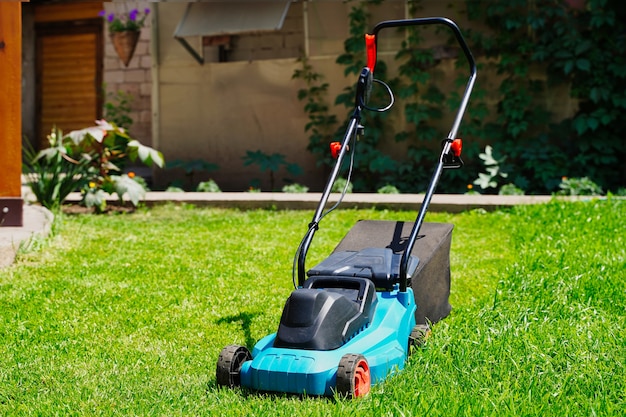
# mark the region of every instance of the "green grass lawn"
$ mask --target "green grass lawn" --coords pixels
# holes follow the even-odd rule
[[[626,201],[613,199],[573,203],[552,203],[487,213],[475,211],[458,214],[431,213],[426,220],[453,222],[451,315],[436,325],[425,347],[411,358],[406,369],[374,387],[370,395],[362,399],[305,398],[215,388],[215,364],[221,348],[233,342],[251,347],[258,339],[276,330],[283,304],[292,289],[291,274],[292,256],[313,214],[308,211],[245,211],[168,206],[142,209],[133,214],[65,216],[57,220],[54,236],[22,252],[13,266],[0,272],[0,415],[241,416],[349,415],[360,416],[501,416],[541,415],[560,416],[625,415],[626,401]],[[414,213],[377,210],[339,210],[324,219],[310,252],[308,266],[324,258],[358,219],[414,220]]]

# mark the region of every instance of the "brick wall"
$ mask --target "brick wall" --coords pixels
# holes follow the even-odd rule
[[[284,21],[282,29],[279,31],[268,33],[233,36],[232,43],[232,48],[228,57],[228,61],[248,61],[270,59],[297,58],[303,55],[304,51],[304,41],[302,8],[300,4],[293,4],[289,9]]]
[[[147,146],[152,144],[151,114],[151,93],[152,89],[151,78],[152,58],[150,52],[151,26],[151,14],[146,20],[133,56],[127,67],[118,56],[110,39],[107,25],[105,25],[105,40],[103,78],[105,86],[105,101],[111,100],[112,95],[119,91],[127,92],[132,96],[130,117],[134,120],[130,130],[132,136]],[[145,8],[150,8],[150,3],[146,1],[126,1],[124,2],[105,2],[105,9],[107,13],[127,13],[135,8],[143,12]]]

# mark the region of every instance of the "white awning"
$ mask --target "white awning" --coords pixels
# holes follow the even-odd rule
[[[209,37],[216,36],[250,34],[281,30],[292,0],[206,0],[201,2],[189,3],[185,12],[174,33],[174,37],[193,55],[196,60],[202,64],[204,60],[202,56],[189,45],[185,38],[192,37]]]

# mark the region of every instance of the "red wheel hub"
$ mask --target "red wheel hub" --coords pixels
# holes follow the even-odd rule
[[[360,397],[365,395],[369,393],[371,385],[371,376],[369,366],[365,360],[361,360],[357,363],[354,375],[354,397]]]

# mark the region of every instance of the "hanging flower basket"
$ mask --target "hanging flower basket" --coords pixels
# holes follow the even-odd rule
[[[110,37],[114,47],[118,55],[126,67],[127,67],[134,53],[141,32],[137,30],[127,30],[123,31],[110,32]]]

